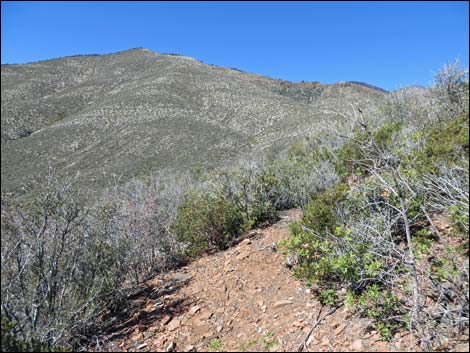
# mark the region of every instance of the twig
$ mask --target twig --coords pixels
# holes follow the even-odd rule
[[[424,206],[420,205],[422,206],[420,207],[422,211],[426,217],[429,223],[430,224],[434,234],[435,234],[442,243],[446,243],[445,239],[441,236],[439,231],[432,220],[430,216],[427,212]]]
[[[332,314],[339,308],[344,304],[342,303],[335,307],[334,307],[318,319],[317,320],[314,324],[310,330],[304,338],[300,344],[297,349],[297,352],[301,352],[306,345],[306,343],[313,331],[324,318]]]

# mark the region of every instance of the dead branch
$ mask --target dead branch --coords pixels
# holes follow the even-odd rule
[[[323,319],[332,314],[338,309],[343,306],[343,303],[342,303],[335,307],[334,307],[322,316],[315,322],[310,330],[299,345],[297,349],[297,352],[301,352],[306,345],[306,343],[308,340],[313,331],[320,323]]]

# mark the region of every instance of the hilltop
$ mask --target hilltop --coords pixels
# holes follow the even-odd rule
[[[384,90],[366,84],[348,82],[326,85],[317,82],[294,83],[203,63],[193,58],[171,54],[161,54],[141,48],[105,55],[80,55],[25,64],[1,65],[1,109],[2,191],[16,191],[32,177],[45,175],[48,164],[67,175],[81,172],[83,182],[88,186],[98,187],[105,182],[103,176],[116,175],[123,182],[150,172],[166,170],[172,172],[189,171],[195,168],[203,170],[231,162],[245,154],[274,155],[305,135],[313,134],[332,127],[349,129],[352,106],[359,108],[367,114],[375,111],[387,94]]]

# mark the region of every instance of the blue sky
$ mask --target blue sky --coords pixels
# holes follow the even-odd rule
[[[462,65],[468,67],[469,27],[468,2],[242,2],[9,2],[1,1],[1,63],[22,63],[77,54],[109,53],[136,47],[143,47],[162,53],[177,53],[194,57],[204,62],[297,82],[302,80],[329,83],[352,80],[366,82],[387,89],[393,89],[414,84],[429,85],[435,73],[446,63],[459,58]]]

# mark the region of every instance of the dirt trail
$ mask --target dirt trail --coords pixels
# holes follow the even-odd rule
[[[304,284],[294,278],[290,270],[286,268],[283,255],[271,245],[289,237],[288,223],[301,217],[301,211],[295,209],[280,213],[281,221],[269,227],[250,231],[250,238],[225,251],[203,257],[182,268],[149,281],[148,296],[134,299],[142,308],[141,312],[120,330],[116,331],[99,350],[119,351],[295,351],[317,319],[321,306]],[[399,351],[404,349],[403,341],[410,338],[399,334],[389,343],[381,341],[377,332],[371,331],[370,322],[350,313],[345,308],[341,308],[316,327],[308,342],[307,349],[313,351]],[[158,296],[151,294],[159,292]]]

